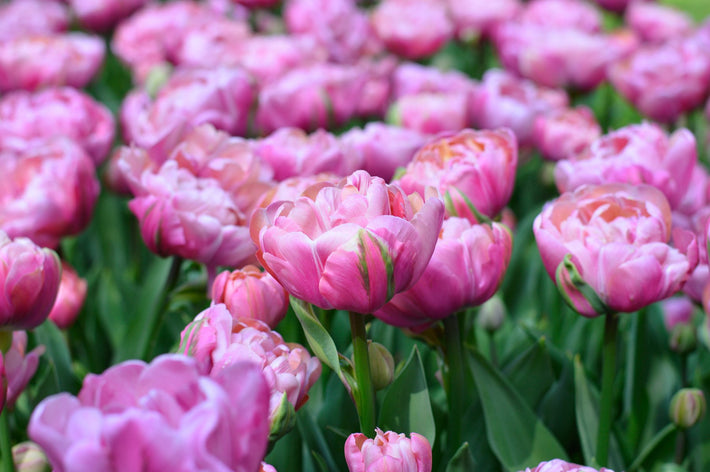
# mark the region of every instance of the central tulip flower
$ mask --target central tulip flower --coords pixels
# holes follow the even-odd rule
[[[403,435],[391,431],[383,432],[376,428],[376,436],[373,440],[361,433],[351,434],[346,441],[344,451],[347,464],[350,472],[430,472],[432,468],[432,456],[431,447],[427,439],[418,433],[411,433],[411,439]]]
[[[572,193],[567,193],[545,206],[534,222],[533,228],[543,262],[550,276],[558,281],[560,288],[577,311],[583,315],[593,317],[604,312],[632,312],[670,296],[679,290],[697,264],[698,258],[698,244],[691,232],[679,229],[674,230],[673,237],[676,247],[671,247],[668,243],[671,238],[671,211],[667,200],[659,190],[648,185],[608,184],[597,186],[585,186]],[[585,283],[592,288],[605,308],[594,307],[565,270],[558,271],[567,256]]]
[[[258,247],[257,256],[264,267],[294,296],[325,309],[338,309],[361,313],[371,313],[383,306],[395,294],[408,288],[420,277],[432,254],[442,222],[444,207],[440,198],[430,197],[425,201],[417,194],[408,195],[397,185],[388,185],[381,178],[373,177],[363,171],[357,171],[337,185],[321,184],[309,187],[297,200],[276,202],[254,213],[251,225],[251,234]]]

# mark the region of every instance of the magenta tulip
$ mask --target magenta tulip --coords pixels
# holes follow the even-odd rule
[[[38,35],[65,32],[69,26],[70,20],[68,9],[62,4],[58,2],[49,2],[45,0],[23,0],[0,3],[0,42],[10,39],[28,35]]]
[[[105,31],[111,28],[123,19],[129,16],[135,11],[147,4],[149,0],[69,0],[69,3],[79,22],[83,27],[93,31]]]
[[[408,439],[404,434],[399,434],[391,431],[383,432],[377,428],[375,439],[370,439],[362,433],[350,434],[345,443],[344,453],[349,472],[432,472],[432,453],[430,444],[424,436],[413,432]]]
[[[457,132],[466,127],[468,122],[468,95],[464,93],[443,93],[424,92],[416,94],[406,95],[393,102],[388,113],[390,123],[424,134],[436,134],[444,132]]]

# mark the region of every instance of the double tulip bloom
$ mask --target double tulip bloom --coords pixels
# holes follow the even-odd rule
[[[426,438],[416,433],[411,433],[411,439],[403,435],[391,431],[383,432],[377,428],[375,439],[370,439],[362,433],[356,433],[349,436],[345,444],[345,458],[350,472],[432,472],[432,453],[430,444]]]
[[[661,192],[647,185],[607,184],[596,186],[584,186],[573,192],[564,194],[556,200],[545,205],[542,212],[535,220],[533,228],[542,259],[546,269],[570,303],[582,315],[593,317],[606,312],[632,312],[670,296],[679,290],[697,264],[698,258],[698,247],[696,239],[690,232],[678,229],[673,231],[674,247],[668,244],[671,237],[671,217],[670,206]],[[570,274],[578,272],[583,282],[595,292],[598,300],[588,299]]]

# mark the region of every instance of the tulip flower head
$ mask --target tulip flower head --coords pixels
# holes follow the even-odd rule
[[[376,438],[370,439],[362,433],[351,434],[345,442],[345,458],[350,472],[432,472],[432,453],[430,444],[424,436],[416,433],[411,433],[411,438],[407,438],[404,434],[399,434],[391,431],[383,432],[376,428]]]
[[[527,468],[523,471],[519,472],[613,472],[612,470],[604,467],[598,470],[594,468],[570,463],[560,459],[554,459],[552,460],[543,462],[533,468]]]

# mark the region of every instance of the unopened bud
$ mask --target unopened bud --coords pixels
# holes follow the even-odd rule
[[[480,307],[476,320],[477,324],[486,331],[493,332],[497,331],[502,325],[506,316],[506,309],[504,304],[500,297],[494,296],[483,304]]]
[[[28,441],[16,445],[12,448],[12,452],[15,468],[19,472],[44,472],[49,470],[49,464],[45,454],[39,446],[32,442]]]
[[[296,415],[294,406],[289,401],[285,392],[277,409],[272,414],[269,436],[269,444],[272,445],[279,439],[289,432],[294,428],[296,421]]]
[[[669,345],[672,350],[681,354],[686,354],[694,351],[697,345],[697,336],[695,327],[691,324],[683,323],[679,323],[671,329]]]
[[[703,392],[698,389],[688,389],[679,390],[673,397],[670,406],[670,415],[671,419],[679,428],[686,429],[691,427],[698,423],[705,413],[706,407],[706,401]]]
[[[377,391],[386,387],[392,382],[394,375],[394,359],[385,346],[375,342],[368,343],[368,351],[371,377],[374,389]]]

